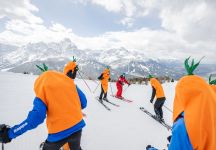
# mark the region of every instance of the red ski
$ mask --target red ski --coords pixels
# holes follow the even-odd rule
[[[109,95],[111,96],[118,99],[119,100],[120,100],[130,103],[134,101],[127,99],[123,98],[119,98],[114,95]]]

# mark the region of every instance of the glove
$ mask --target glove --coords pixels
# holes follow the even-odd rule
[[[170,143],[172,136],[173,135],[171,135],[167,137],[167,139],[169,142]]]
[[[8,132],[10,129],[10,127],[4,124],[0,125],[0,142],[4,143],[8,143],[11,142],[11,138],[10,140]]]
[[[74,70],[74,71],[78,71],[79,69],[78,65],[77,64]]]
[[[111,78],[107,79],[110,81],[111,81]]]
[[[98,79],[99,80],[103,80],[104,79],[103,76],[99,76]]]
[[[150,103],[153,103],[153,99],[152,100],[151,98]]]
[[[129,82],[128,86],[132,85],[130,84]]]

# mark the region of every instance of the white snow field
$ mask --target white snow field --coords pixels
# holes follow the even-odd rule
[[[75,82],[86,95],[88,102],[88,106],[83,112],[87,114],[85,120],[87,125],[83,130],[81,145],[84,150],[145,150],[146,145],[150,144],[161,150],[163,149],[167,149],[167,137],[171,134],[167,129],[140,110],[139,107],[143,106],[151,112],[154,113],[153,106],[149,101],[151,96],[151,86],[132,84],[123,94],[124,97],[134,101],[131,103],[124,102],[110,96],[112,93],[109,85],[108,99],[114,103],[119,104],[121,107],[117,107],[107,104],[111,109],[111,111],[107,111],[94,97],[100,94],[100,85],[94,94],[92,94],[85,84],[82,79],[76,79]],[[20,123],[25,120],[29,112],[32,108],[35,95],[33,89],[34,81],[38,76],[19,74],[4,72],[0,72],[0,124],[6,124],[13,126]],[[36,128],[36,129],[29,131],[13,140],[10,144],[5,144],[5,150],[38,150],[40,143],[46,139],[47,133],[45,122]],[[165,91],[166,99],[165,106],[172,109],[172,105],[174,96],[174,91],[176,83],[165,83],[163,86]],[[163,108],[165,121],[172,125],[172,113],[165,108]],[[97,85],[95,82],[89,80],[85,80],[93,93]],[[111,84],[113,93],[116,92],[115,82]],[[127,84],[123,87],[126,88]]]

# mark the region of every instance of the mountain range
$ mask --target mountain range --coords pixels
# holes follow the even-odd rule
[[[80,75],[84,78],[90,78],[94,79],[100,75],[100,74],[106,66],[110,66],[112,78],[117,78],[121,73],[126,72],[129,78],[136,77],[144,77],[150,74],[157,76],[168,76],[177,79],[184,75],[185,71],[183,67],[183,63],[176,59],[171,59],[163,60],[156,58],[147,58],[145,54],[141,51],[128,50],[122,47],[117,49],[101,50],[92,50],[88,49],[82,50],[78,49],[76,45],[69,39],[65,39],[59,42],[46,43],[42,42],[36,43],[29,43],[25,45],[18,47],[19,46],[8,45],[0,43],[0,70],[21,73],[26,72],[34,74],[40,74],[40,71],[36,68],[36,64],[40,65],[44,63],[52,70],[62,71],[64,66],[68,61],[72,60],[72,57],[75,56],[80,69]],[[215,73],[216,65],[208,64],[203,64],[198,68],[196,73],[202,76],[207,77],[211,73]]]

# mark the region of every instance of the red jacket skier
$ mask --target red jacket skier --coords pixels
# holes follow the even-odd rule
[[[124,83],[128,84],[129,87],[130,83],[125,79],[125,73],[123,73],[119,78],[117,82],[116,83],[117,90],[116,97],[122,99],[123,97],[122,96],[122,92]]]

